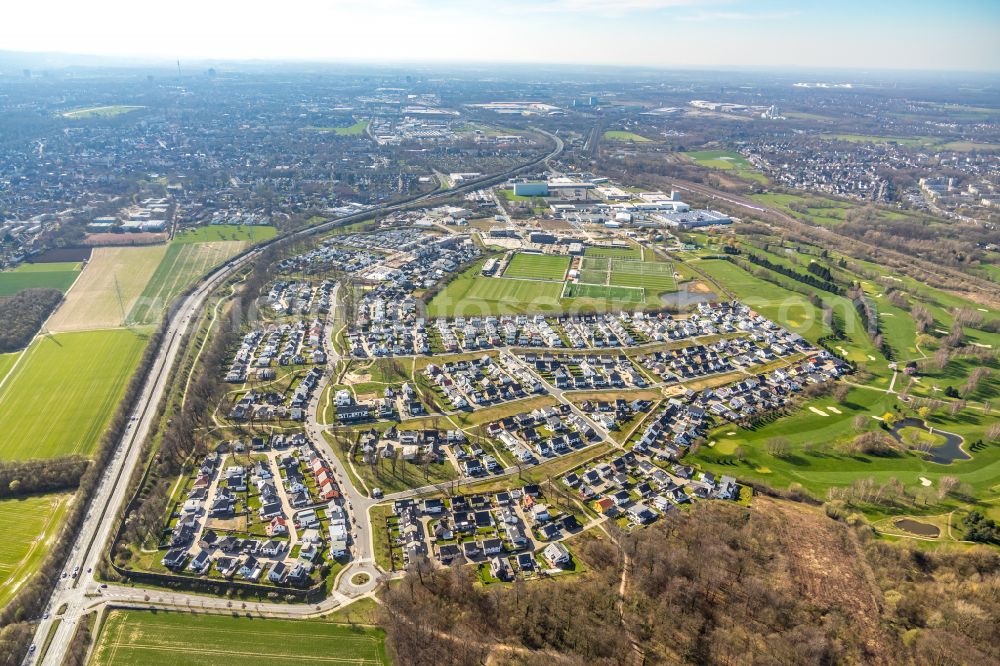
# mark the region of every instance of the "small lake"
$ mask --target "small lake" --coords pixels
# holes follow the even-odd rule
[[[894,520],[893,525],[897,528],[910,533],[925,537],[936,538],[940,536],[941,530],[937,526],[930,524],[907,518]]]
[[[968,460],[972,458],[962,447],[964,440],[958,435],[934,428],[932,432],[945,438],[945,442],[939,446],[933,448],[924,456],[928,461],[939,464],[949,464],[957,460]],[[899,431],[904,428],[911,427],[930,432],[931,430],[921,419],[909,417],[901,420],[894,424],[890,433],[897,441],[905,444]]]

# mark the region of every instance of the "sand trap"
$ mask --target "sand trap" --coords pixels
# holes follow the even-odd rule
[[[882,421],[884,420],[883,417],[873,415],[871,418],[878,421]]]
[[[984,312],[988,312],[988,310],[984,308],[977,308],[978,311]]]
[[[837,407],[833,407],[831,406],[826,408],[828,411],[838,415],[842,414],[841,409],[840,411]]]
[[[889,317],[894,316],[894,313],[879,313],[880,316],[885,317]]]
[[[825,417],[829,415],[825,412],[819,409],[814,406],[810,406],[809,409],[816,414]]]
[[[931,486],[933,482],[929,479],[925,477],[919,477],[920,483],[924,486]]]
[[[848,351],[844,348],[841,345],[836,348],[842,355],[846,356],[848,355]]]
[[[736,435],[736,431],[728,431],[726,434],[729,436],[733,436]]]
[[[716,443],[716,441],[714,440],[712,440],[708,442],[708,446],[710,447],[714,447]]]
[[[874,361],[876,360],[875,356],[869,354],[867,356],[869,360]]]

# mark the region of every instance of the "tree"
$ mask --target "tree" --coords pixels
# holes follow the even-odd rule
[[[790,443],[785,437],[775,437],[768,439],[766,444],[766,448],[769,454],[775,457],[783,457],[787,455],[790,449]]]
[[[843,383],[838,383],[834,389],[832,395],[837,402],[842,405],[845,403],[848,394],[850,390],[850,385]]]
[[[862,432],[866,430],[868,426],[869,422],[869,417],[862,414],[857,414],[854,418],[852,423],[853,427],[856,432]]]
[[[891,429],[895,424],[898,420],[898,416],[892,412],[886,412],[882,418],[883,422],[887,428]]]

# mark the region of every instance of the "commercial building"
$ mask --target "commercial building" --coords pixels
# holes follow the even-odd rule
[[[514,184],[514,194],[517,196],[541,196],[545,197],[549,196],[549,187],[548,182],[538,181],[532,182],[523,182]]]

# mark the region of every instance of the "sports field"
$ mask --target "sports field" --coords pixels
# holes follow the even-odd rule
[[[55,536],[71,495],[61,493],[45,495],[36,495],[18,499],[0,499],[0,532],[5,536],[0,542],[0,607],[4,606],[25,581],[33,574],[44,557]]]
[[[90,661],[93,666],[175,666],[179,664],[195,666],[243,666],[247,664],[299,664],[303,663],[346,664],[357,666],[380,666],[390,664],[384,645],[384,633],[380,629],[328,623],[314,620],[293,620],[250,618],[243,616],[194,614],[179,612],[124,610],[114,609],[106,615]]]
[[[75,262],[60,262],[56,263],[19,264],[14,270],[0,272],[0,297],[13,295],[24,289],[31,288],[53,288],[65,292],[73,283],[80,271],[80,264]]]
[[[352,125],[339,127],[326,127],[312,126],[304,128],[309,131],[324,133],[333,133],[339,136],[359,136],[365,131],[369,123],[369,120],[361,120]]]
[[[114,330],[65,333],[37,338],[25,352],[22,360],[0,388],[0,459],[19,459],[55,457],[72,454],[90,455],[111,415],[123,396],[126,383],[134,371],[147,339],[126,329]]]
[[[471,316],[493,314],[515,314],[531,312],[554,312],[561,309],[560,298],[564,283],[552,281],[481,277],[481,263],[451,281],[427,304],[428,317],[459,316]]]
[[[238,241],[256,243],[271,239],[276,235],[277,231],[276,227],[270,226],[240,225],[208,225],[178,233],[172,241],[173,244],[184,243],[201,243],[223,241]]]
[[[48,330],[55,332],[77,331],[119,327],[144,289],[167,251],[167,245],[140,247],[104,247],[95,249],[91,258],[80,277],[49,321]]]
[[[627,259],[583,257],[579,282],[592,284],[642,288],[655,295],[670,291],[676,291],[673,265],[669,262],[646,262]]]
[[[640,288],[596,284],[570,283],[566,285],[565,297],[569,298],[608,299],[628,303],[642,303],[645,299],[644,291]]]
[[[155,324],[173,299],[213,268],[223,263],[246,247],[247,243],[240,241],[217,241],[200,243],[172,243],[139,298],[133,306],[128,316],[128,322],[134,324]]]
[[[585,249],[585,257],[589,259],[608,258],[633,259],[641,260],[643,256],[642,248],[633,246],[629,247],[606,247],[592,246]]]
[[[524,253],[516,253],[504,271],[504,277],[535,279],[563,281],[570,262],[569,257]]]

